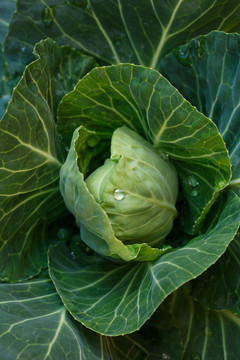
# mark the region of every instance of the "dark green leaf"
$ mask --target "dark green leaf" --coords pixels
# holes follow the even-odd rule
[[[54,118],[55,110],[62,95],[71,89],[78,76],[85,74],[93,64],[92,59],[84,56],[68,47],[59,48],[52,40],[46,40],[36,45],[35,52],[39,59],[30,64],[26,69],[23,77],[15,89],[7,111],[0,123],[0,201],[1,205],[0,220],[1,233],[0,238],[1,278],[10,281],[22,280],[31,277],[39,272],[42,266],[46,266],[46,253],[48,241],[45,232],[46,224],[55,219],[65,210],[59,190],[59,171],[64,157],[59,138],[57,134]]]
[[[16,13],[10,27],[10,31],[5,48],[9,62],[14,70],[20,72],[24,64],[28,63],[31,51],[35,43],[46,37],[50,37],[62,44],[67,43],[92,55],[108,63],[132,62],[149,66],[154,68],[158,66],[159,59],[174,47],[187,41],[194,36],[208,32],[214,29],[229,31],[233,30],[237,31],[240,27],[239,14],[239,0],[210,1],[180,0],[170,2],[166,0],[158,1],[132,0],[131,2],[124,0],[101,1],[97,0],[61,0],[54,2],[50,0],[19,0]],[[21,47],[25,47],[24,53]]]
[[[6,109],[8,103],[10,99],[10,95],[12,91],[13,87],[12,82],[7,79],[7,66],[4,55],[2,47],[5,37],[8,31],[9,22],[12,15],[15,9],[16,5],[16,0],[1,0],[0,5],[0,119],[1,119]]]
[[[155,262],[150,263],[122,264],[115,264],[93,254],[87,255],[83,253],[78,257],[63,244],[51,247],[50,252],[50,275],[65,305],[74,317],[76,319],[95,331],[108,335],[118,335],[132,332],[140,328],[144,322],[148,319],[163,300],[172,292],[184,283],[198,276],[221,256],[234,236],[240,220],[240,199],[235,195],[229,192],[228,196],[225,195],[214,211],[213,217],[217,219],[213,224],[213,228],[204,234],[195,238],[186,245],[163,256]]]
[[[197,220],[204,208],[208,209],[220,189],[225,187],[230,178],[230,164],[227,152],[224,144],[215,125],[188,103],[170,83],[155,70],[139,66],[127,64],[122,64],[94,69],[80,81],[72,92],[65,96],[59,106],[58,117],[59,115],[58,130],[68,143],[76,127],[82,124],[88,128],[95,131],[102,138],[110,138],[113,130],[124,124],[143,135],[148,140],[167,157],[168,154],[178,168],[178,173],[183,183],[186,197],[190,205],[192,217]]]
[[[0,42],[0,119],[1,119],[6,109],[8,103],[10,99],[10,94],[8,84],[6,81],[5,74],[5,61],[2,48],[2,44]]]
[[[238,340],[240,332],[240,318],[227,311],[212,311],[202,306],[197,302],[195,302],[191,296],[189,296],[187,289],[183,287],[173,294],[173,296],[167,300],[168,304],[166,304],[175,319],[175,326],[179,328],[182,337],[183,347],[183,354],[181,359],[186,360],[211,360],[220,359],[239,360],[239,345]],[[161,323],[158,317],[160,326],[164,337],[164,324]],[[169,346],[169,353],[170,355],[172,350]],[[158,322],[156,318],[155,323]]]
[[[4,43],[3,42],[8,31],[8,28],[11,16],[12,16],[14,11],[16,7],[16,0],[1,0],[0,5],[0,43]]]
[[[240,247],[239,236],[238,234],[228,247],[224,255],[216,263],[191,284],[194,290],[192,295],[200,302],[208,308],[215,310],[228,310],[237,315],[240,316],[240,284],[239,280],[240,266]]]
[[[164,75],[168,77],[172,84],[177,87],[182,94],[205,115],[210,118],[216,123],[229,151],[230,158],[232,166],[232,178],[230,184],[240,195],[240,134],[239,130],[240,98],[240,34],[226,34],[222,32],[213,32],[205,36],[201,36],[191,41],[186,45],[175,50],[162,60],[161,66],[161,70]]]
[[[114,339],[104,337],[88,330],[82,326],[71,317],[62,303],[56,291],[47,274],[44,274],[39,277],[30,281],[16,284],[0,284],[0,312],[1,316],[0,329],[0,360],[24,360],[28,359],[41,360],[97,360],[101,359],[108,360],[127,360],[142,359],[141,355],[142,351],[131,339],[118,338]],[[129,358],[127,354],[132,352],[136,357]]]

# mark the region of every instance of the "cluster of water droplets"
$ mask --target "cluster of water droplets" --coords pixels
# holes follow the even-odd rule
[[[197,197],[199,194],[199,183],[196,177],[191,175],[191,176],[188,177],[188,183],[190,186],[192,190],[191,191],[191,196],[193,197]]]

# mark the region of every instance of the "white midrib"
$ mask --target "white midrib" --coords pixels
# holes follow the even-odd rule
[[[28,148],[32,151],[37,153],[47,159],[48,162],[52,162],[53,163],[59,167],[63,166],[62,165],[58,160],[58,159],[54,157],[48,152],[43,151],[40,149],[35,147],[30,144],[24,142],[17,136],[4,130],[0,130],[3,132],[16,139],[19,143],[21,145]]]
[[[50,354],[51,352],[52,347],[56,341],[60,333],[60,331],[65,321],[65,316],[66,312],[65,308],[62,312],[59,323],[58,327],[57,327],[55,335],[49,345],[48,350],[44,358],[44,360],[46,360]]]
[[[232,184],[232,186],[236,185],[234,186],[239,185],[240,185],[240,178],[236,178],[238,179],[235,179],[229,182],[230,187]]]
[[[151,68],[155,68],[156,66],[160,55],[163,47],[166,41],[168,34],[170,28],[174,20],[176,14],[183,0],[180,0],[174,10],[167,26],[164,30],[161,37],[159,44],[157,48],[154,56],[150,65]]]

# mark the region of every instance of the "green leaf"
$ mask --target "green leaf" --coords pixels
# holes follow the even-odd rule
[[[240,140],[239,125],[240,101],[240,34],[226,34],[222,32],[213,32],[205,36],[201,36],[192,40],[187,44],[173,51],[161,61],[161,71],[181,93],[187,99],[194,105],[204,114],[216,123],[229,151],[230,158],[232,166],[232,177],[230,186],[240,194]]]
[[[93,65],[93,61],[68,47],[59,48],[52,40],[46,40],[36,45],[35,53],[39,58],[27,67],[21,80],[15,89],[7,111],[0,123],[0,202],[1,206],[0,219],[1,232],[0,237],[0,275],[2,279],[13,281],[21,280],[31,277],[39,272],[42,266],[46,266],[48,239],[46,235],[46,224],[60,216],[65,210],[59,190],[59,172],[64,156],[60,141],[56,131],[54,115],[58,102],[65,91],[72,89],[76,78],[87,72]],[[78,60],[79,64],[74,68]]]
[[[157,333],[159,341],[169,336],[168,330],[169,326],[168,318],[170,318],[172,329],[170,336],[177,330],[181,336],[182,350],[182,354],[176,356],[175,342],[178,348],[179,346],[178,338],[164,347],[164,357],[160,347],[155,349],[155,355],[146,358],[152,360],[164,359],[169,360],[175,359],[192,360],[204,360],[225,359],[238,360],[239,356],[239,347],[238,342],[240,330],[240,318],[227,311],[212,311],[201,305],[193,299],[188,286],[183,286],[169,297],[159,308],[150,320],[146,324],[146,331],[154,328],[154,333]],[[162,316],[165,313],[169,314],[167,319]]]
[[[167,53],[174,47],[186,42],[194,36],[208,32],[214,29],[229,31],[238,31],[240,27],[239,14],[239,0],[212,1],[208,0],[198,2],[194,0],[160,1],[131,0],[131,2],[124,0],[101,1],[93,0],[60,0],[56,3],[49,0],[22,0],[18,2],[17,11],[11,24],[9,33],[5,48],[9,62],[14,71],[20,71],[29,59],[31,49],[35,43],[46,37],[50,37],[62,44],[67,43],[92,55],[97,57],[103,61],[109,63],[132,62],[156,68],[161,57]],[[23,55],[21,51],[22,46],[26,46],[27,50]],[[26,33],[25,28],[29,29]]]
[[[15,9],[16,5],[16,0],[1,0],[0,5],[0,119],[1,119],[6,109],[8,103],[10,99],[10,95],[12,91],[13,86],[6,76],[7,70],[7,66],[4,55],[3,50],[3,43],[8,30],[10,19]]]
[[[240,285],[239,281],[240,263],[240,250],[239,233],[230,244],[222,257],[211,267],[192,283],[193,293],[192,291],[192,296],[206,307],[215,310],[228,310],[237,315],[240,316]]]
[[[182,359],[183,346],[181,337],[179,329],[176,323],[175,317],[169,308],[169,304],[165,300],[159,307],[153,315],[144,325],[140,330],[132,334],[126,335],[124,336],[133,339],[138,342],[140,347],[144,349],[146,353],[146,357],[145,360],[175,360]]]
[[[16,0],[1,0],[0,5],[0,43],[4,43],[3,42],[8,31],[8,28],[11,16],[12,16],[14,11],[16,7]]]
[[[220,189],[224,188],[230,179],[230,163],[225,146],[214,123],[208,119],[191,106],[167,80],[156,71],[145,67],[127,64],[120,64],[107,67],[96,68],[79,81],[75,89],[64,97],[58,108],[58,130],[68,144],[76,127],[82,125],[96,132],[100,139],[110,138],[113,130],[120,126],[125,125],[142,135],[158,149],[173,160],[183,183],[185,195],[190,205],[192,218],[196,221],[205,207],[207,211]]]
[[[107,335],[118,335],[133,332],[140,328],[143,324],[153,313],[162,301],[182,284],[198,276],[221,256],[232,239],[239,225],[240,215],[240,200],[234,193],[225,194],[214,210],[212,216],[217,219],[205,234],[196,237],[184,246],[164,255],[158,261],[132,264],[115,264],[93,254],[86,255],[83,252],[76,256],[64,243],[50,248],[49,257],[50,275],[65,305],[75,319],[81,322],[87,327],[97,332]]]
[[[0,312],[1,316],[0,331],[0,359],[3,360],[47,359],[51,360],[77,360],[81,359],[88,360],[93,360],[104,359],[109,360],[114,359],[118,360],[123,359],[129,360],[128,353],[132,352],[139,357],[142,352],[132,340],[120,338],[112,339],[104,337],[90,331],[74,320],[63,305],[54,287],[47,274],[45,273],[37,278],[29,281],[16,284],[0,284]],[[134,355],[131,359],[135,359]]]
[[[6,109],[8,103],[10,99],[10,96],[8,86],[5,80],[5,62],[2,48],[2,44],[0,42],[0,119],[1,119]]]
[[[212,311],[202,306],[190,296],[188,288],[183,287],[171,296],[164,305],[166,310],[169,310],[175,320],[174,324],[179,330],[181,334],[183,346],[183,353],[181,359],[186,360],[190,359],[195,360],[208,359],[206,360],[221,359],[225,359],[238,360],[239,356],[239,348],[238,341],[240,330],[240,318],[227,311]],[[165,336],[164,325],[156,312],[156,319],[153,317],[155,325],[158,321],[161,331],[161,336]],[[169,348],[166,352],[171,357],[172,348],[170,345]]]

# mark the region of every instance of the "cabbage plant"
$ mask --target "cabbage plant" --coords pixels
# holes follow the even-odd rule
[[[239,158],[240,40],[240,7],[236,0],[218,2],[185,0],[175,2],[150,0],[43,0],[2,0],[0,7],[0,228],[0,359],[59,359],[184,360],[239,359],[239,320],[240,312],[239,283],[240,163]]]

